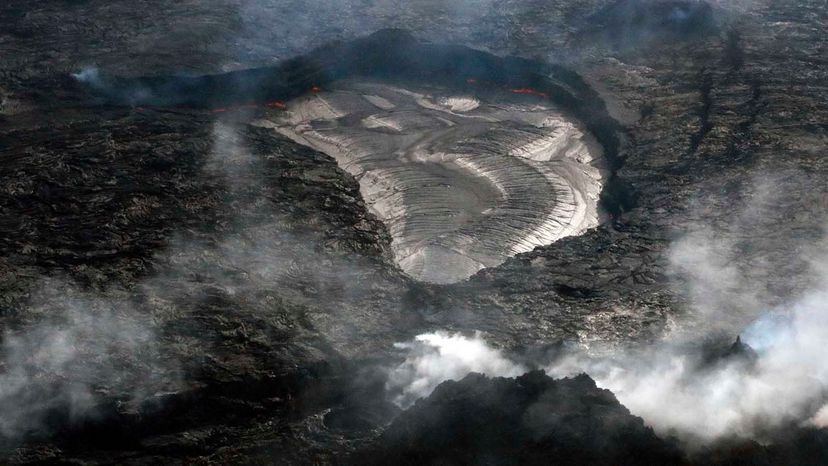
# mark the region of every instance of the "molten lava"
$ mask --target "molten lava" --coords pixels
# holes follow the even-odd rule
[[[234,106],[218,108],[211,109],[210,112],[215,114],[219,113],[223,113],[236,110],[254,108],[258,108],[261,106],[273,109],[286,110],[287,106],[285,102],[281,101],[272,101],[263,104],[251,103],[235,105]]]
[[[550,96],[546,93],[529,87],[522,88],[513,88],[508,90],[515,94],[527,95],[531,95],[544,98],[548,98]],[[479,81],[475,78],[469,78],[465,80],[467,84],[476,85]],[[492,83],[484,81],[483,84],[491,85]]]
[[[517,88],[510,91],[515,94],[532,95],[547,98],[549,94],[530,88]]]

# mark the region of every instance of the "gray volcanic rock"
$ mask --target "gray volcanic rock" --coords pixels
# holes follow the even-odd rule
[[[443,382],[429,397],[418,402],[398,417],[368,450],[354,460],[358,464],[481,464],[504,465],[513,464],[624,465],[684,464],[683,456],[677,447],[659,439],[640,419],[630,414],[609,391],[598,388],[586,374],[571,379],[553,380],[539,370],[513,379],[490,378],[474,373],[459,381]]]
[[[8,0],[0,5],[0,268],[0,382],[0,406],[17,410],[0,425],[21,437],[2,445],[1,463],[70,462],[85,464],[330,462],[373,441],[395,411],[382,401],[382,379],[364,367],[386,362],[393,343],[432,329],[482,330],[509,349],[566,340],[594,346],[644,344],[677,327],[704,334],[713,326],[739,329],[762,309],[806,289],[813,279],[801,252],[822,240],[828,195],[825,182],[828,110],[826,51],[828,8],[822,0],[710,2],[717,30],[619,47],[588,20],[618,2],[551,0],[476,2],[479,7],[462,9],[453,2],[413,1],[353,2],[342,8],[330,2],[306,2],[284,14],[294,2],[51,0]],[[270,64],[335,39],[348,39],[395,25],[435,41],[464,44],[497,53],[565,62],[569,68],[556,68],[556,81],[598,100],[623,127],[617,170],[602,199],[614,222],[521,254],[460,284],[437,286],[413,282],[394,265],[391,235],[368,210],[355,180],[329,157],[247,123],[263,116],[261,107],[217,114],[204,110],[92,107],[70,75],[91,66],[118,76],[208,73]],[[694,277],[674,267],[671,244],[689,232],[717,242],[717,255],[750,289],[705,282],[701,291],[693,287]],[[778,447],[750,446],[775,465],[790,452],[819,450],[824,432],[816,428]],[[699,297],[709,297],[729,320],[712,322],[691,313]],[[744,460],[747,450],[727,447],[727,453]],[[646,11],[654,2],[632,2]]]
[[[824,429],[795,426],[769,434],[769,441],[764,444],[734,437],[722,439],[708,446],[696,447],[690,455],[681,452],[675,439],[662,439],[618,402],[610,391],[598,388],[590,377],[583,374],[573,378],[554,380],[539,370],[514,378],[489,378],[479,374],[471,374],[461,380],[443,382],[432,394],[398,416],[380,436],[348,459],[348,463],[359,464],[447,465],[476,464],[506,465],[520,464],[615,465],[728,465],[739,464],[762,465],[768,464],[823,465],[828,457],[828,432]]]
[[[354,183],[328,158],[283,139],[269,131],[221,121],[202,113],[118,111],[91,116],[57,114],[52,125],[21,119],[4,129],[0,138],[8,170],[4,172],[2,205],[5,233],[2,242],[2,368],[3,447],[50,437],[59,445],[72,445],[76,438],[98,438],[117,445],[132,444],[136,439],[211,424],[210,418],[228,422],[314,409],[315,402],[304,401],[300,410],[291,400],[321,378],[341,377],[341,362],[354,353],[381,352],[391,348],[396,330],[416,326],[416,318],[397,326],[394,309],[369,304],[375,299],[387,304],[404,298],[404,277],[392,268],[388,237],[380,223],[366,212]],[[65,455],[57,446],[50,452],[20,453],[19,462]],[[169,441],[146,440],[145,453],[170,451]],[[182,445],[171,450],[177,455],[203,447]],[[130,462],[125,452],[109,461]],[[314,389],[320,399],[336,396]],[[382,317],[365,314],[382,308]],[[207,417],[201,406],[212,405]]]
[[[566,338],[606,341],[615,338],[641,341],[661,334],[666,323],[690,311],[690,277],[675,274],[670,259],[672,241],[689,233],[703,232],[706,238],[726,239],[719,253],[751,289],[719,289],[713,281],[699,294],[715,295],[731,321],[718,323],[734,332],[764,309],[756,303],[779,303],[810,285],[810,274],[798,251],[821,241],[825,214],[825,150],[826,92],[816,84],[827,71],[818,57],[825,46],[824,37],[812,34],[826,23],[824,7],[807,2],[794,5],[758,4],[721,34],[686,43],[668,43],[618,53],[578,65],[582,76],[615,106],[615,116],[629,118],[628,109],[639,111],[642,119],[628,124],[630,141],[623,151],[624,164],[617,174],[636,189],[638,206],[624,215],[617,228],[601,227],[579,238],[568,238],[508,261],[498,269],[484,270],[469,283],[457,286],[443,309],[450,314],[463,306],[468,325],[496,333],[505,327],[523,339],[545,340],[553,334]],[[710,331],[709,321],[697,322],[699,332]],[[788,33],[792,41],[778,39]],[[516,324],[525,318],[533,323]],[[753,293],[755,300],[743,299]]]

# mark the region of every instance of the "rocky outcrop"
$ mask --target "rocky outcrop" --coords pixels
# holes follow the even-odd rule
[[[641,419],[631,415],[609,391],[598,388],[586,374],[570,379],[553,380],[538,370],[513,379],[490,378],[474,373],[459,381],[443,383],[430,395],[399,416],[377,440],[375,446],[356,458],[358,464],[443,464],[450,465],[473,464],[530,464],[615,465],[684,464],[683,456],[676,446],[657,438]]]

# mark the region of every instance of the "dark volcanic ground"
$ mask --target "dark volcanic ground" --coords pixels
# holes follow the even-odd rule
[[[476,8],[451,7],[451,2],[313,2],[212,0],[208,2],[9,0],[0,5],[0,321],[3,330],[0,365],[0,462],[179,463],[330,463],[373,442],[398,409],[383,401],[384,368],[395,356],[392,344],[435,329],[485,331],[489,340],[512,351],[568,341],[596,350],[649,343],[675,327],[706,335],[716,330],[738,331],[759,312],[754,302],[778,304],[813,284],[802,251],[821,241],[828,203],[824,157],[828,140],[827,5],[821,0],[720,2],[692,14],[692,28],[657,20],[659,7],[646,2],[571,2],[560,0],[483,2]],[[271,64],[336,39],[351,39],[385,27],[405,27],[422,40],[457,43],[503,55],[562,62],[600,96],[621,126],[621,164],[607,197],[628,207],[609,224],[517,257],[453,286],[433,286],[409,280],[393,263],[386,228],[367,211],[356,182],[330,158],[247,123],[263,108],[218,113],[196,109],[93,106],[70,74],[92,66],[118,76],[211,73]],[[671,256],[671,243],[689,232],[724,241],[718,258],[757,291],[747,303],[740,287],[710,281],[699,289]],[[716,323],[694,318],[699,302],[725,312]],[[711,454],[708,463],[727,459]]]

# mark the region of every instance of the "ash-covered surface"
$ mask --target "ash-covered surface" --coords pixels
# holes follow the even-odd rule
[[[0,430],[3,463],[68,462],[96,464],[201,463],[331,463],[374,442],[399,411],[386,401],[384,368],[399,359],[392,346],[434,329],[485,330],[488,340],[517,351],[566,340],[593,350],[645,344],[675,330],[698,335],[720,327],[734,335],[762,313],[823,285],[811,266],[820,257],[826,206],[826,35],[828,12],[823,1],[776,2],[752,0],[701,3],[665,1],[304,2],[215,0],[210,2],[13,0],[0,4],[0,245]],[[350,40],[386,27],[404,27],[421,39],[469,46],[499,54],[567,64],[549,69],[554,81],[576,94],[598,99],[622,128],[615,176],[601,195],[611,223],[523,254],[454,286],[433,286],[412,281],[394,265],[390,233],[368,210],[356,182],[329,157],[247,123],[277,110],[262,104],[213,114],[213,108],[98,106],[70,74],[131,77],[210,74],[270,65],[338,39]],[[828,413],[808,404],[806,417],[753,440],[722,439],[687,455],[698,463],[821,464]],[[813,369],[805,378],[825,382]]]

